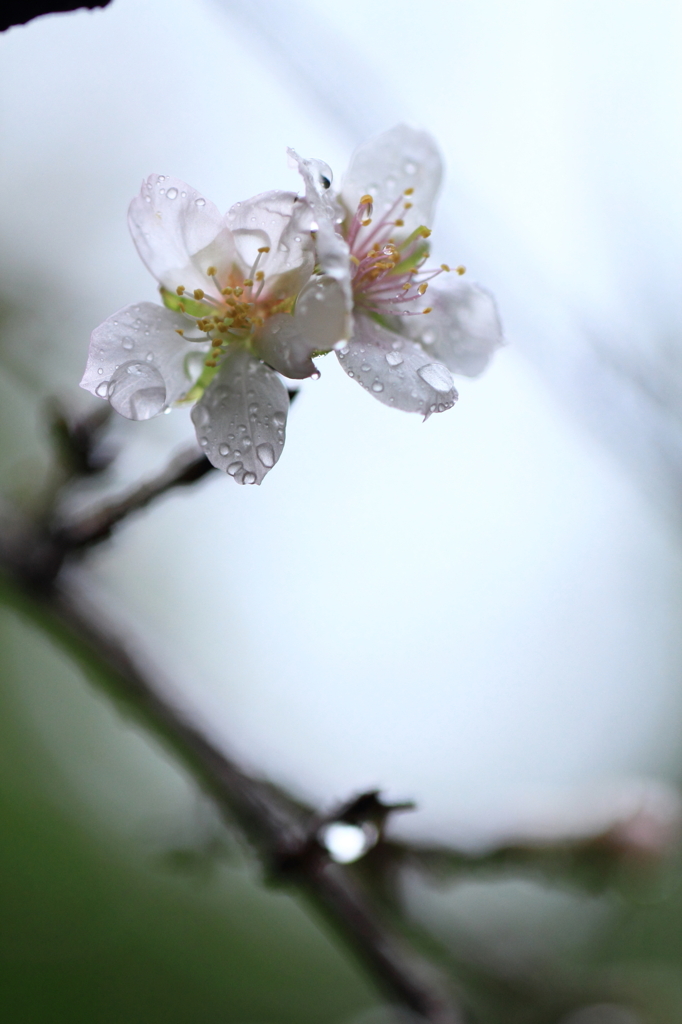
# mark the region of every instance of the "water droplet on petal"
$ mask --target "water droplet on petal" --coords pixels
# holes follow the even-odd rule
[[[187,192],[183,190],[181,193],[181,198],[186,198]]]
[[[436,337],[436,333],[434,329],[429,327],[422,332],[420,340],[423,344],[430,345],[435,341]]]
[[[166,176],[164,175],[158,175],[158,181],[161,182],[165,181],[166,180]]]
[[[403,356],[397,351],[392,350],[385,355],[386,362],[392,367],[396,367],[403,363]]]
[[[237,461],[232,463],[228,466],[226,471],[229,475],[234,476],[242,470],[243,464],[239,461]]]
[[[319,380],[321,375],[319,371],[314,371],[309,377],[313,380]]]
[[[153,362],[154,358],[154,353],[150,351],[146,354],[145,358],[147,362]]]
[[[132,338],[128,337],[123,338],[122,347],[128,351],[132,350],[134,346],[134,342]]]
[[[271,445],[267,443],[263,443],[258,445],[256,450],[259,460],[265,467],[269,469],[273,467],[275,463],[275,456],[274,451]]]
[[[222,456],[227,456],[230,452],[230,447],[228,444],[224,443],[219,446],[219,454]]]
[[[104,398],[108,398],[109,386],[109,382],[101,382],[97,387],[95,392],[99,397]]]
[[[146,420],[161,412],[166,402],[166,388],[162,377],[157,369],[147,364],[138,362],[128,362],[120,366],[112,377],[108,389],[108,396],[111,404],[116,411],[127,418],[135,420]]]
[[[207,437],[203,436],[199,439],[199,443],[201,447],[208,447],[209,441]]]
[[[103,374],[104,371],[102,367],[99,367],[97,371],[98,375],[103,375]]]
[[[443,364],[434,362],[426,365],[417,370],[418,374],[426,383],[437,391],[442,393],[446,393],[452,390],[454,385],[453,379],[451,373]]]
[[[195,204],[199,207],[201,207],[205,206],[206,202],[206,200],[200,197],[195,200]]]
[[[173,200],[177,198],[178,192],[177,188],[173,187],[168,189],[166,194],[168,199]]]
[[[246,485],[251,485],[256,483],[257,478],[255,473],[251,472],[245,472],[242,479],[242,483]]]
[[[286,422],[286,416],[281,413],[277,412],[273,414],[272,420],[275,426],[282,427]]]
[[[249,416],[253,417],[257,414],[259,406],[255,403],[253,403],[249,406],[248,410]]]
[[[417,165],[411,160],[406,160],[403,164],[403,171],[407,174],[412,175],[416,173],[417,169]]]
[[[377,380],[376,379],[372,385],[372,391],[376,393],[381,393],[384,389],[384,384]]]
[[[338,355],[342,358],[348,353],[350,347],[348,341],[344,339],[342,339],[333,346]]]
[[[366,362],[362,364],[360,368],[362,372],[369,372],[371,368],[372,367]]]

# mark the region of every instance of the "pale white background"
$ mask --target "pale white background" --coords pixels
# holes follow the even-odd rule
[[[74,401],[90,330],[115,309],[155,293],[127,235],[124,212],[142,177],[154,171],[182,176],[222,207],[267,188],[298,187],[284,148],[324,158],[339,177],[355,143],[403,118],[436,134],[448,168],[434,239],[438,258],[462,263],[498,296],[510,343],[479,382],[462,382],[458,407],[425,423],[372,401],[327,358],[292,408],[285,456],[260,489],[242,489],[218,476],[133,523],[93,561],[92,591],[161,666],[176,697],[244,761],[325,805],[369,786],[418,801],[419,810],[395,826],[417,837],[475,845],[506,836],[590,828],[638,805],[644,778],[672,778],[679,764],[682,564],[674,498],[678,479],[679,295],[679,8],[673,3],[424,2],[223,4],[198,0],[116,0],[108,11],[43,18],[0,39],[4,137],[0,218],[6,298],[30,310],[18,317],[5,360],[16,375],[2,396],[6,413],[25,418],[27,449],[38,459],[38,425],[27,409],[31,382]],[[136,807],[116,805],[116,758],[93,742],[72,765],[73,782],[125,825],[159,799],[187,800],[165,776],[156,776]],[[193,434],[185,412],[121,429],[129,445],[118,482],[144,474]],[[48,742],[74,741],[67,719],[35,703],[34,715]],[[2,464],[15,466],[17,451],[3,451]]]

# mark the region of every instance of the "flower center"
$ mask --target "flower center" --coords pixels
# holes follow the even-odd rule
[[[396,243],[394,230],[404,227],[403,214],[413,207],[411,199],[415,189],[407,188],[377,221],[373,221],[373,197],[367,194],[362,197],[350,223],[346,238],[351,254],[353,292],[356,304],[371,312],[387,315],[413,315],[431,312],[431,307],[416,309],[409,307],[423,297],[431,280],[451,269],[446,263],[437,268],[424,267],[429,255],[429,247],[426,241],[432,232],[424,225],[418,227],[402,241]],[[465,271],[464,266],[457,266],[454,271],[462,275]]]

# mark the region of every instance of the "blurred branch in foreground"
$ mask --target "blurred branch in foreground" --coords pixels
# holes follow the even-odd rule
[[[37,17],[48,14],[69,12],[85,8],[92,10],[108,6],[111,0],[100,0],[96,2],[67,3],[61,4],[36,2],[36,0],[21,0],[5,5],[4,13],[0,18],[0,31],[4,31],[13,26],[25,24]]]
[[[87,602],[63,582],[60,575],[69,555],[75,550],[82,551],[110,535],[117,524],[175,486],[182,486],[202,478],[212,466],[203,456],[188,452],[176,458],[157,478],[74,525],[55,531],[51,515],[40,514],[33,523],[5,508],[0,539],[0,564],[9,583],[19,590],[22,609],[83,667],[89,677],[129,708],[180,755],[229,819],[234,819],[257,850],[270,876],[284,883],[295,884],[332,923],[395,1001],[434,1024],[456,1024],[463,1019],[434,968],[409,948],[378,915],[357,880],[339,864],[335,863],[317,836],[320,819],[277,788],[248,775],[215,746],[162,694],[161,687]],[[63,486],[48,488],[53,504],[78,476],[101,471],[108,462],[93,463],[91,457],[102,425],[99,418],[70,425],[62,419],[56,432],[62,464],[67,448],[66,468],[62,467]],[[68,447],[77,438],[78,459],[68,457]]]

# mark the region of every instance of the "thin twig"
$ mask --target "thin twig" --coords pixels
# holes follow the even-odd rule
[[[55,584],[48,592],[25,591],[25,608],[96,680],[130,708],[183,759],[229,820],[236,821],[258,851],[268,872],[282,881],[295,885],[336,928],[361,963],[369,968],[391,998],[432,1024],[461,1024],[463,1019],[434,968],[410,949],[379,916],[351,870],[334,863],[319,842],[311,841],[310,824],[314,817],[274,787],[245,773],[167,698],[149,673],[110,629],[97,619],[91,603]]]
[[[134,489],[122,497],[86,515],[80,520],[54,531],[52,535],[53,543],[66,553],[85,549],[110,537],[115,527],[130,515],[144,508],[156,499],[175,488],[195,483],[215,469],[207,458],[193,446],[175,457],[158,476]]]

